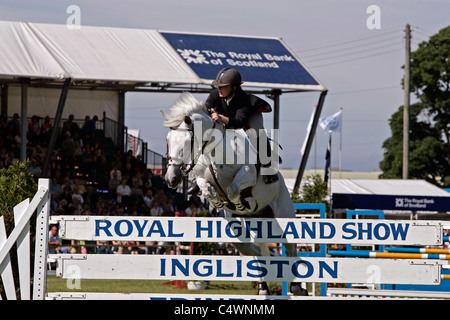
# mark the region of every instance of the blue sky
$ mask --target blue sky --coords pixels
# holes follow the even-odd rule
[[[175,31],[281,37],[285,42],[329,90],[321,116],[328,116],[343,108],[344,116],[342,139],[342,166],[343,170],[366,171],[378,170],[383,155],[382,142],[391,135],[387,119],[404,103],[401,82],[404,73],[401,68],[404,63],[404,27],[408,22],[412,27],[412,50],[416,49],[419,43],[448,25],[449,21],[450,4],[449,0],[339,0],[300,1],[296,0],[268,1],[240,1],[230,0],[223,2],[200,0],[132,1],[101,0],[97,1],[3,0],[0,4],[0,20],[25,21],[47,23],[65,24],[70,15],[66,11],[71,4],[81,8],[81,25],[152,29]],[[297,169],[300,162],[300,150],[306,134],[306,129],[312,110],[318,99],[318,93],[296,93],[281,95],[280,127],[283,167]],[[166,108],[177,98],[176,94],[130,94],[126,94],[126,125],[131,129],[139,129],[142,137],[156,152],[165,153],[165,131],[161,126],[162,119],[158,110]],[[307,166],[323,168],[328,136],[319,127]],[[380,7],[381,29],[368,30],[366,22],[370,15],[366,11],[371,4]],[[333,138],[332,157],[332,166],[337,168],[340,136],[336,133]],[[265,117],[266,127],[271,127],[273,119],[271,114]],[[196,95],[200,99],[205,100],[207,95]]]

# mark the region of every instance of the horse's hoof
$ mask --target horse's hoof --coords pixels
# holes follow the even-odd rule
[[[300,296],[307,296],[309,295],[307,290],[303,288],[302,288],[300,284],[292,283],[294,284],[291,284],[290,290],[293,295]]]
[[[270,295],[270,291],[267,285],[267,283],[263,282],[262,283],[258,283],[257,288],[257,295]]]

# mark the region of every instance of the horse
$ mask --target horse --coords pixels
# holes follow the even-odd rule
[[[255,141],[251,142],[244,130],[226,130],[223,125],[212,120],[203,102],[198,101],[191,93],[183,93],[170,108],[167,114],[160,110],[164,119],[163,127],[170,129],[167,135],[167,165],[165,177],[165,181],[170,188],[178,188],[184,177],[192,170],[201,193],[217,210],[224,209],[225,217],[295,218],[295,211],[292,201],[281,174],[277,170],[278,180],[267,185],[257,167]],[[237,250],[244,255],[255,256],[270,256],[267,243],[233,243]],[[297,257],[296,244],[285,244],[286,256]],[[304,290],[299,283],[291,283],[291,291],[296,294],[306,294]],[[265,282],[260,282],[258,286],[258,294],[267,294],[269,290]],[[242,161],[232,161],[236,158]]]

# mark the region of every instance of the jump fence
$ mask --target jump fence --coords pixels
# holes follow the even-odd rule
[[[22,299],[141,299],[159,300],[164,299],[194,299],[196,295],[138,294],[106,293],[51,293],[46,290],[47,261],[56,261],[56,276],[66,279],[132,279],[155,280],[254,281],[387,284],[417,284],[438,285],[441,281],[441,269],[446,260],[402,259],[370,259],[331,257],[238,256],[200,255],[160,255],[48,254],[47,247],[49,227],[49,179],[39,179],[39,191],[30,202],[25,201],[16,207],[16,229],[7,237],[0,217],[0,249],[1,273],[7,299],[15,299],[15,289],[10,266],[9,251],[17,242],[20,270],[20,291]],[[291,243],[380,245],[404,246],[443,245],[443,223],[438,221],[314,219],[208,218],[180,217],[128,217],[106,216],[51,216],[51,223],[59,223],[59,236],[64,239],[98,241],[114,241],[213,242],[250,243]],[[26,289],[30,287],[29,220],[37,209],[37,225],[33,295]],[[219,297],[212,295],[199,297],[199,299],[303,299],[306,297],[280,296],[239,296]]]

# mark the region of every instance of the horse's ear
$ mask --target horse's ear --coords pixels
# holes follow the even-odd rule
[[[192,124],[192,120],[187,114],[184,118],[184,121],[188,126]]]
[[[160,109],[160,113],[161,112],[164,119],[164,120],[168,121],[168,117],[167,116],[164,112],[164,111]]]

